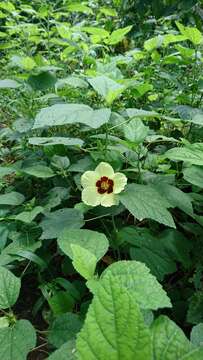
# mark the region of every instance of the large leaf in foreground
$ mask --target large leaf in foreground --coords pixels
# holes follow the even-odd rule
[[[145,325],[138,306],[133,296],[124,289],[122,289],[118,283],[112,279],[107,279],[98,290],[89,308],[84,325],[77,338],[76,346],[79,360],[102,360],[106,359],[117,360],[133,360],[137,359],[142,360],[151,360],[151,342],[149,330]]]
[[[18,320],[15,325],[10,327],[0,328],[0,359],[5,360],[26,360],[28,352],[33,349],[36,343],[36,336],[35,331],[32,325],[29,321],[25,320]]]
[[[5,268],[4,267],[0,267],[0,309],[5,309],[10,307],[14,305],[17,300],[20,291],[21,283],[20,279],[17,277],[11,272]]]
[[[56,104],[49,107],[43,108],[36,116],[33,129],[54,126],[80,123],[89,126],[93,128],[98,128],[104,124],[108,122],[111,113],[110,109],[105,108],[97,110],[94,110],[90,107],[86,105],[82,104]]]
[[[107,279],[114,281],[122,288],[126,291],[132,294],[134,298],[142,309],[150,309],[155,310],[159,308],[171,307],[171,303],[170,300],[165,292],[154,276],[150,273],[149,269],[142,263],[135,261],[118,261],[107,268],[102,274],[101,279],[101,283],[106,282]]]
[[[58,244],[62,251],[71,258],[73,259],[73,252],[71,248],[71,245],[77,245],[82,247],[90,252],[96,256],[97,260],[104,256],[108,249],[109,244],[107,239],[105,235],[101,233],[95,231],[84,229],[65,229],[60,235],[58,239]]]
[[[186,337],[181,329],[171,320],[165,316],[161,316],[155,320],[151,327],[153,340],[153,348],[154,360],[176,360],[174,359],[181,360],[201,360],[203,357],[203,348],[194,348]]]
[[[175,228],[175,224],[171,215],[169,211],[166,209],[170,207],[169,202],[159,194],[159,192],[155,190],[152,186],[148,185],[130,184],[126,189],[126,191],[122,192],[119,197],[122,203],[137,219],[141,220],[147,218],[152,219],[162,224]]]

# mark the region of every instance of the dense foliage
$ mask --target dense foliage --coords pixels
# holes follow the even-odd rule
[[[96,1],[72,2],[67,0],[51,1],[0,1],[0,117],[0,360],[46,359],[117,360],[203,360],[203,241],[202,191],[203,183],[203,75],[203,39],[201,31],[202,10],[200,1],[177,2],[173,1]],[[132,6],[135,18],[126,16]]]

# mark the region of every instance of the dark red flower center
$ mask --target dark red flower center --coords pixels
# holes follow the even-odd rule
[[[112,180],[105,176],[101,177],[96,183],[97,191],[101,194],[107,193],[109,194],[113,192],[113,188],[114,184],[113,180]]]

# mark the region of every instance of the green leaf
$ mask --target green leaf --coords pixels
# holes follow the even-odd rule
[[[62,291],[56,291],[53,296],[47,299],[50,307],[54,315],[55,316],[60,315],[73,310],[75,303],[74,299],[73,298],[69,293],[68,291],[64,291],[60,290]]]
[[[74,339],[76,335],[80,330],[82,325],[82,323],[77,314],[69,313],[58,316],[55,320],[54,320],[50,327],[48,331],[48,339],[49,343],[53,345],[54,347],[58,348],[68,341]]]
[[[109,39],[105,39],[105,43],[109,45],[114,45],[123,40],[126,34],[130,32],[132,28],[132,26],[128,26],[124,28],[123,28],[113,31],[109,37],[107,38]]]
[[[140,109],[132,108],[128,108],[127,107],[126,112],[128,116],[128,117],[133,118],[137,118],[135,117],[141,118],[145,118],[149,120],[150,118],[154,119],[155,118],[160,118],[160,116],[157,112],[153,111],[149,111]]]
[[[165,316],[161,316],[155,320],[151,327],[153,343],[153,348],[154,360],[172,360],[176,359],[181,360],[201,360],[203,353],[203,348],[193,348],[192,345],[186,337],[183,332],[175,323]]]
[[[141,120],[137,119],[136,120],[132,120],[123,126],[125,138],[137,144],[143,142],[147,135],[149,128],[150,127],[145,126]]]
[[[82,30],[92,35],[96,35],[97,36],[101,39],[103,39],[109,36],[109,32],[106,30],[105,29],[96,27],[89,26],[87,27],[83,27]]]
[[[0,266],[0,308],[2,309],[6,309],[14,305],[18,298],[20,290],[21,284],[21,282],[19,278],[18,278],[11,272],[5,268]]]
[[[48,72],[43,72],[37,75],[33,75],[29,76],[28,80],[27,80],[29,85],[33,88],[31,89],[43,91],[52,88],[54,88],[55,85],[57,80],[55,76],[52,73]]]
[[[23,195],[17,192],[14,191],[12,192],[1,195],[0,196],[0,205],[4,205],[17,206],[24,202],[25,199]]]
[[[41,165],[36,165],[38,164],[25,168],[20,169],[25,173],[32,176],[40,178],[49,178],[54,176],[55,175],[51,168],[50,168],[47,166]]]
[[[0,328],[0,358],[3,360],[27,360],[27,354],[35,347],[36,343],[36,334],[34,329],[31,323],[27,320],[18,320],[13,326],[2,328]]]
[[[70,229],[65,229],[60,235],[58,239],[58,244],[62,251],[71,258],[73,259],[74,258],[72,249],[71,245],[78,245],[95,255],[97,261],[103,257],[107,251],[108,249],[109,244],[107,239],[105,235],[101,233],[94,231],[85,229],[75,230]]]
[[[81,147],[83,144],[84,143],[83,140],[77,138],[59,137],[33,137],[29,138],[29,144],[37,146],[49,146],[58,145],[73,146],[77,146]]]
[[[113,360],[128,359],[151,360],[151,347],[150,334],[148,329],[145,325],[142,316],[133,296],[122,288],[112,278],[105,281],[98,290],[89,308],[84,325],[77,337],[76,347],[78,354],[78,360],[100,360],[109,359]]]
[[[194,146],[193,147],[191,146],[190,148],[184,147],[181,148],[177,147],[171,149],[166,152],[165,155],[168,158],[172,160],[175,160],[187,162],[192,164],[197,165],[203,166],[203,153],[202,149]]]
[[[202,35],[200,31],[196,28],[194,27],[186,27],[182,25],[182,24],[177,21],[176,20],[176,24],[182,35],[183,35],[195,45],[199,45],[202,41]]]
[[[23,251],[29,251],[33,252],[41,246],[41,242],[32,237],[31,233],[29,233],[29,237],[27,233],[25,233],[24,236],[20,234],[19,238],[14,241],[8,245],[8,246],[3,249],[0,255],[0,265],[6,265],[11,263],[17,260],[22,262],[23,258],[17,255],[19,253]]]
[[[190,338],[192,343],[196,346],[203,346],[203,323],[199,323],[199,324],[193,327],[191,333]]]
[[[201,291],[196,291],[190,299],[189,306],[187,314],[187,320],[189,323],[196,324],[203,322],[203,314],[202,310],[203,306],[203,292]]]
[[[94,110],[90,107],[86,105],[82,104],[56,104],[49,107],[45,108],[40,111],[36,117],[33,129],[54,126],[81,123],[90,127],[94,128],[98,128],[109,121],[110,116],[111,112],[110,109],[104,108],[98,110]]]
[[[9,327],[10,324],[9,321],[8,317],[5,316],[1,316],[0,319],[0,330],[2,328]]]
[[[67,86],[75,88],[88,88],[88,83],[83,79],[79,77],[73,76],[68,76],[70,77],[60,79],[57,81],[55,85],[56,89],[61,89]]]
[[[189,215],[193,215],[192,199],[190,197],[187,193],[185,193],[179,189],[174,186],[162,183],[155,187],[156,189],[160,194],[161,195],[166,198],[171,205],[171,207],[177,207]]]
[[[103,96],[109,105],[110,104],[125,90],[125,87],[122,85],[107,77],[107,76],[102,75],[94,78],[91,78],[88,80],[92,87],[93,87],[95,91],[97,91],[99,95]]]
[[[40,224],[43,230],[43,232],[41,236],[41,239],[50,239],[57,238],[64,229],[77,229],[83,226],[84,225],[83,216],[81,212],[76,209],[71,209],[66,208],[64,209],[60,209],[50,213],[51,214],[47,214],[45,218]]]
[[[169,211],[166,209],[170,207],[169,202],[156,191],[152,186],[148,185],[131,184],[126,187],[126,191],[122,192],[119,196],[120,200],[125,207],[132,213],[134,217],[140,220],[147,218],[152,219],[162,224],[175,228],[175,224],[171,215]]]
[[[0,178],[4,178],[2,177],[12,174],[10,173],[15,173],[16,169],[15,169],[11,166],[0,166]]]
[[[162,44],[164,40],[164,37],[160,35],[157,36],[145,41],[144,44],[144,48],[149,52],[150,52],[160,47],[161,47]]]
[[[72,4],[68,5],[67,10],[71,12],[81,12],[87,14],[93,14],[93,12],[91,8],[79,3],[70,3]]]
[[[131,259],[139,261],[145,263],[152,273],[154,275],[160,280],[163,280],[164,276],[168,274],[172,273],[176,271],[176,262],[181,262],[185,267],[189,267],[191,263],[190,257],[190,252],[192,248],[191,243],[188,239],[184,237],[181,233],[173,229],[168,229],[162,232],[161,232],[159,236],[153,235],[151,233],[148,229],[144,228],[139,228],[130,226],[132,227],[123,227],[118,233],[118,237],[119,243],[124,242],[133,246],[130,249],[130,253]]]
[[[26,211],[22,212],[15,216],[15,220],[21,221],[25,223],[29,223],[28,224],[32,222],[38,214],[42,213],[44,209],[40,206],[38,206],[34,208],[30,211]]]
[[[203,188],[203,167],[195,166],[190,166],[192,167],[185,168],[183,171],[184,179],[190,183],[197,186],[201,188]]]
[[[13,89],[18,88],[22,85],[14,80],[10,79],[3,79],[5,80],[0,80],[0,89]]]
[[[101,277],[101,283],[105,283],[107,279],[118,284],[122,288],[129,293],[131,293],[134,298],[142,309],[148,309],[155,310],[159,308],[170,307],[172,306],[170,300],[163,289],[154,276],[150,274],[150,270],[142,263],[135,261],[119,261],[109,266],[102,274]]]
[[[65,343],[58,349],[49,356],[47,360],[75,360],[75,350],[76,352],[75,345],[75,341],[71,341],[71,340]]]
[[[71,244],[71,248],[73,255],[73,265],[77,272],[81,275],[87,280],[89,280],[94,277],[95,270],[97,262],[97,260],[96,256],[86,249],[78,245]]]

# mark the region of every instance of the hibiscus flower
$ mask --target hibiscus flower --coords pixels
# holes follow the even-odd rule
[[[96,168],[95,171],[86,171],[81,177],[81,184],[83,188],[82,195],[82,200],[86,205],[96,206],[101,205],[105,207],[109,207],[118,204],[119,202],[117,194],[119,194],[124,188],[127,183],[127,177],[123,174],[119,172],[115,173],[111,165],[105,162],[101,162]]]

